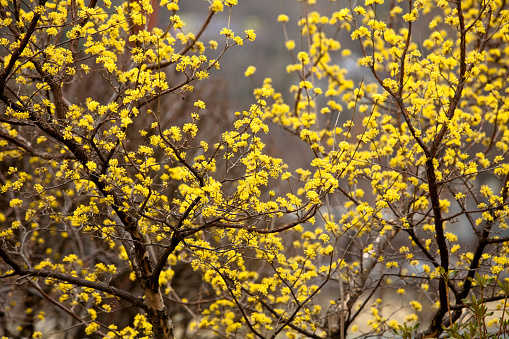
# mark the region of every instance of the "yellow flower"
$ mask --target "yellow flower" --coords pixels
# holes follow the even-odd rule
[[[223,35],[227,36],[228,37],[233,37],[233,32],[232,30],[227,28],[223,28],[222,30],[221,28],[220,34]]]
[[[287,22],[289,21],[289,17],[288,16],[284,14],[280,14],[277,19],[278,22]]]
[[[203,109],[207,108],[206,107],[206,104],[201,100],[197,100],[193,105],[196,107]]]
[[[256,70],[256,67],[252,66],[249,66],[246,70],[244,74],[246,78],[247,77],[248,77],[254,74]]]
[[[216,48],[217,50],[218,45],[217,41],[213,40],[210,40],[209,42],[210,48],[215,50]]]
[[[211,6],[210,5],[210,10],[214,12],[222,12],[224,8],[222,1],[218,0],[214,0]]]
[[[297,54],[297,58],[303,63],[305,64],[309,62],[309,57],[307,53],[303,51],[302,51]]]
[[[97,169],[97,164],[95,162],[91,161],[88,161],[86,165],[89,170],[93,172],[94,171]]]
[[[417,311],[419,312],[422,311],[422,307],[421,303],[417,302],[419,301],[411,301],[410,303],[411,307]]]
[[[20,207],[22,205],[23,201],[23,200],[15,198],[10,201],[10,207]]]
[[[256,34],[253,29],[248,29],[244,31],[246,33],[247,37],[250,41],[254,41],[256,38]]]
[[[398,263],[394,261],[390,261],[392,262],[388,262],[387,261],[386,266],[388,269],[394,268],[397,268],[398,267]]]
[[[398,321],[393,319],[393,320],[388,321],[388,323],[387,323],[390,328],[398,328],[399,323],[398,322]]]
[[[418,318],[419,317],[415,314],[411,314],[407,316],[406,315],[405,320],[407,322],[416,321]]]

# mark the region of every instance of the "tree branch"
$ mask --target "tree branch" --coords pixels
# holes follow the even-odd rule
[[[48,278],[51,278],[71,283],[77,286],[86,287],[105,292],[120,298],[129,302],[133,305],[146,310],[146,305],[142,298],[137,297],[125,291],[109,285],[73,276],[59,272],[34,269],[29,269],[21,267],[16,261],[12,259],[4,249],[0,247],[0,256],[20,277],[24,276]]]

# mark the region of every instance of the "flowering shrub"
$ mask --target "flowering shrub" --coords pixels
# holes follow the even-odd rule
[[[279,15],[291,61],[285,70],[293,76],[289,95],[267,78],[257,85],[249,104],[221,118],[226,124],[211,127],[218,105],[207,91],[214,86],[211,69],[221,69],[222,56],[257,39],[253,29],[233,30],[237,0],[196,1],[196,6],[208,6],[209,12],[196,32],[187,29],[177,0],[111,2],[42,0],[25,2],[6,0],[0,3],[1,46],[0,99],[3,103],[0,123],[1,209],[0,250],[1,308],[10,322],[0,321],[0,335],[43,338],[64,330],[71,337],[132,338],[164,338],[206,336],[272,338],[282,334],[290,338],[332,338],[386,336],[438,337],[444,331],[453,336],[507,333],[506,307],[509,236],[507,229],[509,174],[509,100],[507,87],[509,11],[504,0],[461,1],[423,0],[349,2],[330,0],[324,10],[316,0],[297,1],[303,11],[300,19]],[[304,168],[293,168],[266,149],[266,135],[283,130],[301,143],[298,149],[313,158]],[[230,14],[214,40],[202,41],[202,34],[219,11]],[[154,11],[169,18],[166,26],[152,28]],[[360,79],[350,76],[344,60],[355,60]],[[263,68],[246,65],[245,77],[263,74]],[[299,32],[299,39],[290,39],[293,31]],[[51,323],[64,315],[66,320]]]

